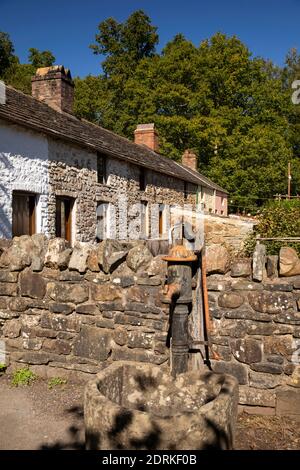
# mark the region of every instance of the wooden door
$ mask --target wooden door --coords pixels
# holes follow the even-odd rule
[[[23,192],[13,192],[12,205],[12,236],[31,235],[35,234],[36,202],[36,196],[32,194]]]
[[[56,236],[63,238],[68,241],[72,243],[72,211],[74,202],[72,198],[57,197],[56,202]]]

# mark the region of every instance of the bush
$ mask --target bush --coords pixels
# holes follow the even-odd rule
[[[25,367],[14,371],[12,379],[12,385],[17,387],[21,385],[22,386],[28,386],[32,384],[37,378],[37,375],[32,372],[28,367]]]
[[[258,222],[253,233],[249,236],[245,242],[244,251],[249,257],[253,253],[255,246],[257,235],[268,238],[281,237],[300,237],[300,200],[289,200],[273,201],[269,203],[263,208],[261,213],[258,217]],[[294,248],[300,256],[300,243],[294,242],[266,241],[267,253],[270,254],[278,254],[281,247],[284,246],[289,246]]]

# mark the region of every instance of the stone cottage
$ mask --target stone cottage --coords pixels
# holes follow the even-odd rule
[[[227,216],[227,192],[196,171],[197,159],[191,151],[185,151],[181,165],[159,154],[158,136],[153,124],[138,125],[134,137],[134,143],[94,124],[76,118],[73,114],[74,84],[69,71],[62,66],[39,68],[32,80],[32,97],[6,86],[4,104],[0,104],[0,237],[8,238],[25,234],[43,233],[50,237],[59,236],[71,241],[92,241],[96,238],[124,238],[120,234],[128,231],[129,223],[134,217],[134,204],[139,203],[142,208],[140,232],[146,237],[167,238],[165,206],[202,203],[204,211]],[[131,209],[125,212],[120,209],[121,205],[126,203]]]

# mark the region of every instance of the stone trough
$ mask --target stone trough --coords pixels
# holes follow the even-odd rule
[[[131,362],[117,362],[102,371],[87,386],[85,391],[84,410],[86,437],[86,448],[91,450],[102,449],[108,450],[119,449],[154,449],[169,450],[228,449],[233,447],[235,423],[237,414],[238,388],[236,379],[228,375],[218,374],[208,371],[202,374],[198,371],[184,373],[172,378],[168,370],[154,365]]]

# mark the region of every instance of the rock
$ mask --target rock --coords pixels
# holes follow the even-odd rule
[[[280,336],[272,336],[264,338],[264,350],[265,354],[279,354],[283,356],[291,356],[295,350],[294,342],[293,340],[293,336],[291,335],[286,335],[282,336],[278,335]]]
[[[61,355],[66,355],[70,354],[71,350],[71,346],[69,342],[63,340],[55,339],[46,339],[43,345],[43,349],[52,353],[63,354]]]
[[[19,237],[15,237],[12,244],[10,248],[3,252],[0,259],[0,266],[4,266],[8,267],[10,271],[19,271],[23,269],[31,264],[31,255],[35,250],[35,245],[33,241],[30,236],[23,236]]]
[[[218,361],[212,361],[212,367],[213,371],[218,373],[225,374],[229,374],[235,376],[238,381],[240,385],[244,385],[248,383],[248,374],[246,366],[232,362]]]
[[[64,316],[54,315],[47,313],[43,313],[41,317],[40,323],[40,327],[48,329],[52,329],[58,331],[75,332],[79,332],[80,328],[80,323],[78,319],[71,316]]]
[[[244,300],[243,296],[239,294],[233,292],[227,293],[225,292],[220,295],[218,299],[218,303],[220,307],[227,308],[237,308],[241,306],[243,304]]]
[[[251,306],[254,310],[264,313],[274,314],[278,314],[293,308],[293,300],[292,295],[288,293],[263,291],[259,293],[248,293],[248,299]]]
[[[105,284],[103,285],[93,285],[91,289],[92,291],[92,296],[93,300],[103,302],[112,302],[114,301],[122,298],[122,289],[114,285],[109,284]]]
[[[262,284],[260,284],[253,282],[247,281],[243,279],[238,279],[240,280],[233,280],[231,284],[233,290],[242,290],[253,291],[262,290],[263,288]]]
[[[276,397],[276,416],[289,416],[295,419],[300,420],[300,389],[290,389],[286,387],[286,388],[278,390]]]
[[[4,270],[0,270],[0,282],[10,283],[14,283],[17,282],[18,278],[18,272],[12,272]]]
[[[0,281],[0,296],[13,296],[17,294],[17,284],[13,283],[1,283]]]
[[[282,372],[282,366],[280,365],[268,362],[264,362],[266,363],[251,364],[250,367],[253,370],[259,372],[274,374],[281,374]]]
[[[117,344],[121,346],[125,345],[127,342],[128,335],[127,331],[122,328],[119,327],[115,329],[113,333],[113,339],[115,342]]]
[[[277,278],[278,276],[278,263],[279,257],[276,255],[268,255],[267,258],[267,268],[266,266],[267,272],[267,276],[270,278]]]
[[[251,274],[251,260],[248,258],[243,258],[232,261],[231,266],[231,276],[234,277],[249,277]]]
[[[275,407],[276,396],[274,391],[265,390],[261,389],[254,389],[247,386],[239,386],[239,403],[242,404],[253,406],[271,407]]]
[[[165,277],[167,274],[167,262],[162,259],[162,256],[157,256],[151,260],[149,267],[147,270],[147,274],[150,276],[156,276]]]
[[[129,250],[124,250],[120,242],[116,240],[106,240],[102,242],[101,251],[102,254],[101,265],[102,268],[105,273],[111,273],[125,260]]]
[[[149,293],[141,287],[137,286],[133,286],[129,288],[127,292],[127,297],[130,301],[131,302],[140,302],[146,305],[149,299]]]
[[[168,355],[155,354],[154,352],[145,350],[130,349],[124,348],[118,348],[113,350],[112,357],[113,361],[126,361],[143,362],[155,364],[159,365],[165,363],[168,359]]]
[[[47,286],[47,292],[50,297],[56,302],[60,303],[76,303],[74,304],[82,303],[88,300],[89,296],[88,287],[84,285],[74,284],[67,284],[49,283]]]
[[[64,239],[60,238],[56,238],[51,240],[50,240],[48,245],[48,249],[45,255],[45,266],[54,269],[66,269],[69,263],[72,251],[71,249],[67,247],[67,243]]]
[[[75,305],[71,304],[52,303],[51,303],[49,305],[49,310],[54,313],[69,315],[70,314],[74,311],[75,307]]]
[[[46,290],[46,282],[40,274],[34,273],[30,270],[26,270],[20,274],[20,292],[21,296],[29,297],[37,299],[41,299],[45,296]]]
[[[130,276],[121,276],[113,279],[113,283],[118,284],[123,288],[129,287],[135,284],[135,280],[134,277],[129,275]]]
[[[254,387],[260,389],[273,389],[282,384],[282,379],[280,375],[274,375],[272,374],[253,371],[250,371],[249,376],[249,383],[250,387]]]
[[[272,291],[288,292],[292,292],[293,290],[293,284],[286,282],[278,281],[280,280],[276,281],[273,280],[272,283],[268,282],[263,285],[264,289]]]
[[[6,321],[3,327],[3,336],[5,337],[12,338],[16,338],[20,336],[21,329],[21,325],[19,320],[15,320],[14,319]]]
[[[284,362],[284,358],[282,356],[274,355],[276,354],[272,355],[265,356],[266,360],[269,362],[277,364],[283,364]]]
[[[162,284],[162,282],[161,277],[157,276],[153,276],[151,277],[141,277],[137,278],[137,283],[138,285],[153,286],[158,286]]]
[[[251,338],[247,338],[245,339],[239,339],[231,343],[232,352],[235,358],[240,362],[249,364],[259,362],[262,360],[262,346],[260,342],[255,340]]]
[[[265,269],[266,257],[266,246],[262,244],[256,244],[256,246],[253,255],[253,279],[261,282],[263,279]]]
[[[224,313],[224,317],[230,319],[241,319],[257,321],[262,322],[271,322],[271,318],[270,315],[256,312],[249,308],[247,309],[243,308],[245,309],[237,309],[232,311],[228,311]]]
[[[72,271],[67,270],[60,272],[59,273],[58,280],[61,281],[66,281],[77,282],[84,280],[83,275],[76,271]]]
[[[280,275],[283,276],[290,276],[299,275],[300,273],[300,261],[297,254],[296,250],[290,247],[283,247],[280,249],[279,256],[279,261]]]
[[[104,332],[104,331],[96,327],[82,326],[79,334],[74,344],[74,355],[77,356],[93,359],[99,361],[103,361],[107,360],[110,352],[111,346],[111,333]]]
[[[229,290],[231,285],[230,281],[220,280],[210,279],[210,277],[208,277],[207,282],[207,287],[209,291],[227,291]]]
[[[153,334],[142,332],[130,331],[128,334],[128,347],[131,348],[138,348],[151,349],[153,344]]]
[[[8,239],[0,238],[0,256],[1,256],[3,252],[7,250],[12,246],[13,242],[12,240]]]
[[[89,255],[91,251],[91,245],[87,243],[81,242],[76,242],[74,246],[72,254],[69,263],[69,268],[70,270],[79,271],[79,273],[85,273],[87,269],[87,263]]]
[[[99,315],[100,313],[100,312],[98,308],[95,304],[81,304],[83,305],[78,305],[76,308],[76,313],[82,314],[93,315]]]
[[[229,254],[227,250],[223,245],[219,244],[214,244],[216,245],[211,245],[206,248],[206,260],[207,272],[208,274],[213,273],[225,274],[228,271],[230,259],[229,258]]]
[[[248,327],[247,322],[240,320],[234,321],[227,319],[221,319],[221,320],[218,326],[218,330],[220,335],[223,336],[229,336],[233,338],[241,338],[245,336]]]
[[[151,253],[147,247],[142,245],[138,245],[133,248],[129,250],[127,258],[127,264],[129,268],[136,272],[140,270],[146,270],[148,269],[153,258]]]
[[[88,269],[93,272],[99,272],[100,270],[98,260],[98,249],[92,248],[90,253],[88,257],[87,264]]]
[[[298,364],[293,371],[293,372],[288,382],[288,385],[292,386],[296,388],[300,388],[300,367]]]

